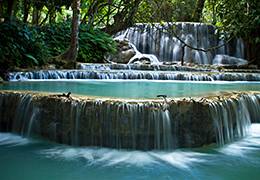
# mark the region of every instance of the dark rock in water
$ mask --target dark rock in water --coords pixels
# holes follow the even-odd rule
[[[117,53],[114,55],[109,55],[107,59],[108,62],[125,63],[130,64],[134,63],[143,64],[157,64],[157,65],[161,64],[156,56],[152,54],[146,54],[140,53],[137,49],[134,44],[130,43],[123,35],[116,37],[115,40],[118,43],[117,48]]]
[[[128,63],[131,58],[136,54],[134,49],[129,45],[129,41],[125,39],[116,39],[117,45],[117,52],[116,54],[112,54],[107,57],[107,60],[112,62],[119,63],[126,63],[124,64]]]
[[[214,97],[209,97],[194,99],[175,99],[167,102],[167,107],[164,106],[165,102],[161,99],[147,100],[128,100],[92,99],[85,97],[60,98],[46,94],[26,93],[7,91],[2,91],[0,94],[0,130],[19,133],[25,136],[40,136],[47,139],[61,143],[68,144],[86,146],[97,146],[106,147],[148,150],[153,149],[162,149],[164,150],[182,147],[198,147],[216,142],[220,144],[228,143],[242,136],[246,135],[246,129],[250,123],[259,121],[260,109],[260,93],[235,93],[222,95],[221,98]]]

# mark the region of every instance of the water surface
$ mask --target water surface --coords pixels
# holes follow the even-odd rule
[[[120,98],[155,98],[159,94],[164,94],[170,97],[182,97],[186,96],[188,97],[209,95],[210,94],[217,94],[221,92],[244,91],[260,91],[260,82],[198,82],[194,81],[190,82],[184,81],[171,81],[149,80],[47,80],[39,81],[31,80],[33,81],[17,82],[10,82],[0,85],[0,89],[5,90],[26,90],[33,91],[56,92],[62,93],[68,92],[72,92],[72,94],[86,95],[91,96],[113,97]]]
[[[85,147],[74,147],[56,144],[38,140],[25,138],[9,133],[0,133],[0,168],[1,170],[0,179],[7,180],[15,180],[19,179],[34,180],[55,180],[60,179],[64,180],[107,179],[119,180],[146,179],[211,179],[215,180],[224,179],[232,180],[241,179],[260,179],[260,124],[252,124],[249,131],[249,135],[243,139],[220,148],[212,147],[205,147],[197,149],[182,149],[168,152],[156,151],[147,151],[149,152],[138,151],[118,150],[105,148]]]

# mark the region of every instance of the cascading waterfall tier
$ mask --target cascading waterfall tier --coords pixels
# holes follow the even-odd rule
[[[181,61],[183,55],[184,62],[191,62],[201,64],[212,64],[212,61],[216,54],[233,56],[239,58],[244,58],[244,45],[242,39],[235,39],[226,45],[222,46],[225,42],[218,37],[215,33],[215,27],[211,25],[200,23],[177,22],[175,23],[166,23],[162,24],[156,23],[152,25],[150,24],[137,24],[133,27],[131,27],[124,31],[117,33],[116,36],[120,36],[124,35],[124,37],[134,44],[141,53],[152,54],[156,55],[160,61]],[[214,47],[221,46],[217,49],[215,49],[205,52],[192,49],[184,45],[179,39],[180,39],[187,44],[195,48],[204,49],[208,49]],[[178,38],[175,37],[172,32],[178,36]]]
[[[236,139],[240,138],[247,135],[248,128],[251,122],[260,122],[260,96],[258,95],[253,96],[247,95],[242,95],[237,99],[233,97],[227,99],[223,99],[220,101],[212,102],[209,106],[211,116],[215,124],[215,128],[217,137],[218,144],[223,145],[232,142]]]
[[[206,67],[202,67],[194,65],[192,66],[183,66],[176,64],[172,65],[156,64],[134,64],[136,63],[130,64],[117,63],[111,64],[102,64],[84,63],[78,63],[77,65],[77,69],[79,69],[91,71],[100,71],[119,70],[132,70],[159,71],[202,71],[206,72],[215,71],[217,70],[212,68]],[[257,70],[253,70],[251,71],[255,71]]]
[[[227,72],[222,73],[220,72],[190,72],[168,71],[142,71],[120,70],[116,70],[106,71],[100,70],[96,71],[78,70],[40,70],[42,71],[22,72],[13,72],[8,74],[9,81],[23,81],[37,79],[138,79],[161,80],[178,80],[201,81],[213,81],[217,80],[222,81],[260,81],[260,73],[241,73],[235,72],[237,73]]]
[[[138,100],[108,99],[103,98],[97,99],[93,99],[86,97],[63,97],[53,94],[43,94],[23,92],[5,91],[0,91],[0,130],[19,133],[26,136],[39,136],[60,143],[84,146],[93,146],[147,150],[154,149],[158,149],[167,150],[182,147],[197,147],[212,143],[217,142],[221,145],[246,135],[246,129],[251,122],[259,122],[260,118],[260,92],[255,92],[224,94],[220,97],[210,97],[190,99],[167,99],[167,101],[159,99],[149,100]]]

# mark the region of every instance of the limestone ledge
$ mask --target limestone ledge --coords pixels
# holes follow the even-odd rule
[[[198,103],[206,105],[211,103],[214,102],[220,102],[224,101],[228,99],[238,99],[243,95],[259,95],[260,97],[260,91],[244,91],[220,92],[216,94],[215,93],[211,95],[202,96],[190,97],[180,97],[176,98],[172,97],[166,97],[166,99],[160,98],[145,98],[141,99],[141,98],[136,99],[132,98],[119,98],[92,96],[86,96],[74,94],[70,95],[70,97],[69,98],[62,95],[62,93],[50,93],[46,92],[24,91],[2,90],[1,89],[0,94],[0,95],[9,94],[31,95],[33,98],[38,99],[44,98],[57,100],[65,102],[71,102],[69,101],[80,102],[90,102],[97,101],[109,103],[127,103],[131,104],[142,103],[156,103],[161,104],[166,103],[170,105],[171,104],[194,103]]]
[[[227,72],[256,73],[260,73],[260,69],[257,69],[257,67],[251,66],[242,66],[238,67],[234,66],[228,66],[212,65],[208,64],[208,65],[188,63],[184,63],[182,66],[180,62],[163,62],[163,64],[154,65],[148,64],[133,64],[113,63],[115,64],[107,63],[100,64],[92,63],[77,63],[77,69],[82,69],[86,68],[95,67],[108,68],[118,70],[123,69],[142,70],[151,70],[172,71],[179,70],[186,71],[193,71],[214,72]]]
[[[197,72],[195,71],[204,72],[210,72],[223,73],[227,72],[232,73],[232,72],[237,73],[260,73],[260,69],[255,68],[237,67],[239,68],[232,67],[234,68],[230,67],[229,68],[221,66],[215,65],[201,65],[197,64],[185,63],[183,66],[178,63],[180,62],[175,62],[177,63],[169,63],[157,65],[145,64],[130,64],[132,65],[127,64],[115,63],[116,64],[106,63],[101,64],[89,63],[77,63],[77,69],[79,70],[83,70],[85,65],[86,70],[99,70],[100,67],[102,71],[103,69],[109,70],[130,70],[128,69],[135,70],[139,70],[152,71],[154,70],[159,71],[157,70],[164,71],[188,71]],[[64,71],[73,70],[77,70],[75,69],[59,69],[54,67],[50,65],[50,67],[37,68],[31,69],[21,69],[17,68],[12,72],[32,72],[37,71],[58,70]]]
[[[165,150],[183,147],[198,147],[217,142],[221,144],[232,141],[237,137],[241,137],[245,135],[244,130],[246,126],[244,122],[244,115],[250,115],[249,121],[256,122],[259,118],[260,92],[235,92],[209,96],[192,98],[166,98],[167,104],[163,98],[153,99],[119,99],[79,96],[61,97],[60,94],[40,93],[25,91],[0,91],[0,131],[16,132],[25,136],[39,136],[59,143],[83,146],[97,146],[117,148],[138,149],[142,150],[161,149]],[[223,111],[228,112],[224,118]],[[238,126],[242,128],[237,130]]]
[[[200,71],[191,71],[191,72],[183,70],[173,71],[160,71],[162,70],[154,71],[145,71],[119,70],[97,69],[90,70],[90,68],[85,70],[45,70],[26,72],[12,72],[7,75],[7,80],[14,81],[25,81],[31,79],[141,79],[164,80],[181,80],[204,81],[215,81],[213,80],[222,81],[260,81],[260,73],[236,72],[237,73],[231,72],[218,72],[208,71],[204,72]]]

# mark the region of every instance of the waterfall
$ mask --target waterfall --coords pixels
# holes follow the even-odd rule
[[[133,27],[131,27],[124,31],[117,33],[116,36],[123,36],[136,46],[137,49],[142,53],[149,54],[153,54],[158,57],[159,61],[181,61],[181,57],[180,55],[184,53],[184,62],[191,62],[201,64],[212,64],[213,57],[217,54],[224,54],[237,57],[238,58],[244,58],[244,45],[242,39],[236,39],[229,43],[217,49],[206,52],[196,50],[186,47],[182,51],[183,43],[177,38],[179,38],[188,45],[189,45],[195,48],[206,49],[218,46],[226,43],[215,34],[215,27],[211,25],[200,23],[177,22],[175,23],[166,23],[163,25],[156,23],[152,25],[146,24],[137,24]],[[172,30],[178,37],[172,35]]]
[[[150,64],[118,64],[120,63],[114,64],[96,64],[82,63],[78,63],[78,67],[76,68],[89,71],[97,71],[108,70],[106,71],[113,70],[144,70],[159,71],[157,70],[164,71],[207,71],[216,71],[206,67],[202,67],[184,66],[180,66],[177,64],[170,65],[158,64],[154,65]]]
[[[201,81],[211,81],[215,80],[224,81],[260,81],[260,73],[241,73],[237,72],[235,73],[229,72],[231,73],[225,72],[224,73],[218,72],[213,72],[209,73],[205,72],[189,72],[167,71],[135,71],[129,70],[99,71],[75,70],[65,70],[67,71],[59,70],[41,70],[43,71],[23,72],[17,72],[9,73],[9,81],[23,81],[35,79],[138,79],[161,80],[178,80]]]
[[[232,142],[237,139],[243,137],[247,134],[248,128],[251,122],[260,122],[260,116],[259,118],[260,112],[260,106],[259,105],[260,99],[259,95],[250,96],[248,95],[243,95],[238,99],[225,99],[221,101],[212,102],[210,105],[210,112],[213,118],[216,129],[217,143],[221,145]]]
[[[120,148],[141,149],[162,149],[166,150],[175,147],[172,137],[171,122],[170,112],[161,108],[160,104],[144,103],[129,103],[113,102],[109,103],[98,100],[95,100],[90,102],[61,100],[56,98],[37,97],[27,94],[20,94],[12,93],[6,96],[0,94],[0,114],[2,118],[0,121],[1,129],[18,133],[24,136],[32,135],[43,136],[51,140],[63,143],[75,145],[83,145]],[[6,115],[5,110],[10,113],[8,108],[12,105],[15,113]],[[2,126],[6,123],[12,123],[11,127]],[[150,113],[150,108],[154,109]],[[51,127],[55,124],[55,129]],[[40,127],[35,130],[34,127]]]
[[[260,95],[251,93],[247,94],[226,95],[219,99],[210,97],[207,101],[195,100],[177,99],[166,102],[159,100],[154,101],[148,100],[144,100],[140,101],[136,100],[127,101],[123,100],[97,99],[79,98],[74,97],[71,99],[54,95],[32,94],[5,91],[7,92],[0,92],[0,130],[18,133],[24,136],[39,136],[57,142],[65,144],[106,147],[148,150],[152,149],[169,150],[181,147],[197,147],[215,142],[217,142],[221,145],[231,142],[246,135],[247,133],[247,128],[251,122],[260,122],[259,111]]]
[[[139,61],[139,63],[142,59],[146,60],[149,60],[152,65],[157,65],[161,64],[155,55],[149,54],[144,54],[139,52],[135,46],[131,43],[130,42],[130,46],[134,49],[135,53],[135,55],[129,60],[128,64],[131,64]]]
[[[235,57],[242,58],[246,57],[245,56],[244,53],[245,55],[244,51],[245,49],[243,41],[241,38],[237,38],[239,39],[236,39],[236,46]]]
[[[249,63],[244,59],[238,58],[226,55],[221,55],[219,54],[215,56],[213,60],[213,64],[229,65],[246,65]]]
[[[1,125],[0,129],[5,128],[3,129],[10,128],[10,131],[15,132],[19,132],[21,135],[29,137],[30,136],[35,122],[37,117],[37,112],[38,112],[37,108],[34,108],[34,106],[32,102],[32,96],[28,95],[29,94],[14,96],[5,96],[5,98],[4,99],[2,93],[1,95],[0,94],[1,98],[0,104],[1,110],[0,116],[2,120],[5,117],[11,116],[11,118],[6,120],[9,120],[7,121],[1,121]],[[7,102],[9,101],[13,103],[12,105],[11,105]],[[7,113],[11,113],[8,116]],[[11,120],[11,122],[8,121]]]

